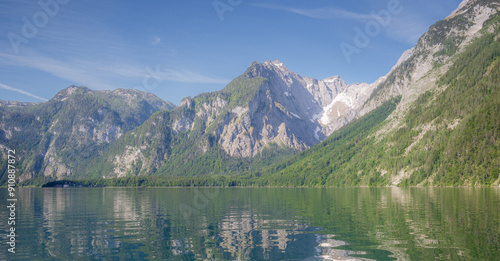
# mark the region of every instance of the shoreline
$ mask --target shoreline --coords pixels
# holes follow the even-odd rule
[[[500,188],[500,186],[315,186],[252,186],[93,186],[71,187],[41,186],[17,186],[17,188],[55,188],[68,189],[91,188],[306,188],[310,189],[329,188]],[[8,188],[8,186],[0,186],[0,188]]]

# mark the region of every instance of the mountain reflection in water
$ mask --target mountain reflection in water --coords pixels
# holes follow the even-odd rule
[[[16,227],[16,255],[10,255],[5,248],[0,251],[0,260],[33,260],[74,259],[178,260],[420,260],[440,259],[447,260],[472,259],[493,260],[498,256],[500,223],[500,190],[483,188],[332,188],[314,189],[292,188],[214,188],[208,189],[178,188],[19,188]],[[9,230],[6,222],[0,222],[0,230]],[[0,208],[0,215],[7,216],[8,208]],[[6,198],[6,189],[0,189],[0,197]]]

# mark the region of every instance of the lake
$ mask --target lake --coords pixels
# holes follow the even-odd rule
[[[9,209],[0,207],[2,236],[0,259],[5,260],[97,260],[344,260],[500,260],[500,188],[494,188],[42,188],[19,188],[17,192],[16,229],[16,254],[8,253],[7,237]],[[7,189],[1,188],[0,193],[2,199],[7,199]]]

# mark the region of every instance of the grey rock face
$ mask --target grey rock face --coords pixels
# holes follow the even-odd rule
[[[257,93],[246,107],[233,108],[229,117],[223,121],[215,132],[220,138],[219,143],[230,156],[249,157],[258,153],[270,143],[274,143],[299,150],[308,148],[320,142],[333,132],[351,121],[374,89],[372,84],[358,84],[348,85],[338,76],[320,80],[308,77],[303,77],[296,73],[290,72],[283,63],[278,60],[262,62],[254,62],[247,71],[245,77],[250,78],[262,77],[266,79],[259,88]]]

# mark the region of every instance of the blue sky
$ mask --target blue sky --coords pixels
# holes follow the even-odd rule
[[[291,70],[301,75],[322,79],[339,74],[346,82],[373,82],[379,77],[386,74],[405,50],[411,48],[430,25],[450,14],[462,0],[363,0],[351,1],[329,0],[304,1],[292,0],[193,0],[108,1],[48,0],[38,1],[2,0],[0,4],[0,99],[35,102],[50,98],[69,85],[81,85],[96,90],[128,88],[151,92],[163,99],[179,104],[182,98],[221,89],[232,79],[243,73],[252,62],[279,59]],[[368,35],[369,43],[354,42],[358,29]],[[357,49],[347,59],[341,48],[342,43]],[[373,14],[390,14],[390,21],[378,22]]]

